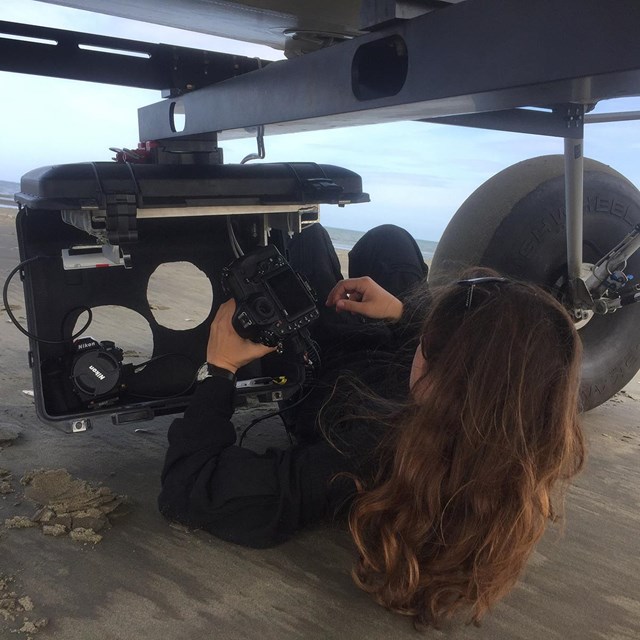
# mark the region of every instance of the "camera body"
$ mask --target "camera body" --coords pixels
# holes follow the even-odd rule
[[[303,330],[319,316],[313,291],[306,281],[294,271],[275,246],[268,245],[235,260],[222,270],[222,284],[224,291],[236,300],[236,309],[232,321],[234,328],[241,337],[272,347],[278,346],[287,338]]]
[[[73,391],[79,396],[83,403],[90,405],[95,402],[117,397],[123,376],[123,351],[111,341],[105,341],[99,342],[91,337],[84,337],[74,341],[73,347],[74,351],[70,358],[70,368]]]

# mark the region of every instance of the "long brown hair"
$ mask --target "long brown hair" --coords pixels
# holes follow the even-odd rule
[[[417,626],[436,625],[461,608],[470,609],[470,621],[478,623],[485,613],[514,586],[549,519],[556,518],[551,492],[582,469],[585,451],[578,415],[578,398],[581,345],[571,319],[559,303],[537,286],[512,281],[465,285],[456,283],[432,294],[431,306],[422,330],[421,347],[426,363],[424,373],[414,386],[413,397],[388,437],[379,470],[373,482],[359,493],[350,511],[349,526],[360,556],[352,572],[356,584],[389,610],[413,616]]]

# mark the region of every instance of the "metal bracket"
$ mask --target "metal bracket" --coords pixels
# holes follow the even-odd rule
[[[577,319],[583,318],[586,308],[602,315],[613,312],[622,307],[640,301],[640,283],[632,287],[636,292],[627,293],[628,284],[633,283],[634,274],[624,274],[628,259],[640,248],[640,224],[637,224],[631,232],[615,247],[606,255],[594,265],[582,265],[580,277],[570,280],[570,291],[573,297],[570,301],[573,307],[574,315]]]
[[[130,263],[122,253],[119,246],[107,243],[100,245],[93,245],[75,246],[62,250],[62,255],[63,269],[66,271],[80,269],[85,269],[111,267],[120,266],[125,268],[130,267]]]
[[[266,220],[265,225],[268,229],[276,229],[284,232],[290,235],[301,232],[303,228],[319,221],[319,207],[317,206],[303,207],[294,212],[282,213],[271,213],[263,215]]]
[[[85,432],[91,428],[91,420],[88,418],[82,418],[84,419],[73,420],[71,423],[71,427],[72,433],[78,433]]]
[[[602,293],[603,289],[602,284],[612,272],[625,268],[627,261],[634,253],[640,249],[640,224],[637,224],[631,232],[615,247],[595,265],[590,275],[587,279],[585,283],[589,290],[596,293]]]

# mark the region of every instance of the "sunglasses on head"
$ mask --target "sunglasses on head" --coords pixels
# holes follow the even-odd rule
[[[465,310],[469,309],[472,303],[473,295],[476,284],[477,285],[496,283],[496,284],[510,282],[510,279],[505,277],[493,276],[483,276],[485,277],[480,277],[458,280],[457,284],[468,288],[465,306]]]

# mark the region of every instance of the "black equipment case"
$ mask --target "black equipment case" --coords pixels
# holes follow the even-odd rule
[[[224,297],[220,280],[221,269],[234,259],[234,244],[247,253],[268,241],[285,253],[288,237],[317,220],[318,203],[344,204],[367,201],[359,175],[339,167],[309,163],[222,165],[163,165],[102,162],[64,165],[40,168],[25,174],[15,198],[21,207],[16,220],[21,261],[28,261],[20,271],[25,291],[27,326],[31,334],[29,360],[32,368],[37,413],[41,419],[73,432],[88,428],[92,416],[110,413],[115,424],[182,411],[195,387],[195,372],[204,361],[209,325]],[[213,301],[208,317],[195,326],[176,331],[157,322],[147,295],[148,281],[161,264],[189,262],[209,278]],[[249,396],[268,401],[284,399],[298,390],[307,373],[300,357],[289,354],[286,345],[283,353],[269,356],[239,371],[238,402]],[[118,346],[129,329],[116,319],[113,324],[116,335],[95,335],[90,325],[79,335],[91,309],[124,307],[140,315],[149,326],[153,341],[150,360],[134,365]],[[96,376],[75,375],[80,361],[88,367]]]

